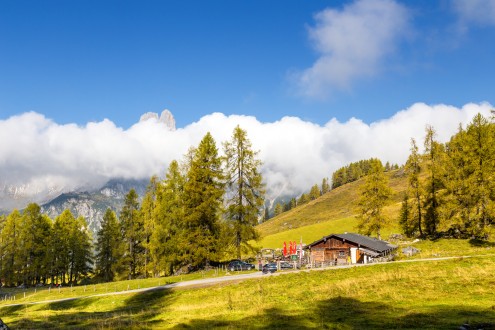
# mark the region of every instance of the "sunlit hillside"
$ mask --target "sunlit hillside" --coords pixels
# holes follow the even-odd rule
[[[263,237],[260,243],[261,247],[280,247],[283,241],[294,240],[299,241],[301,236],[306,244],[325,235],[337,232],[355,231],[356,221],[355,216],[360,187],[364,182],[364,178],[334,189],[317,199],[288,211],[261,224],[257,227]],[[385,173],[388,177],[393,193],[389,206],[385,208],[385,213],[391,221],[384,230],[383,235],[398,231],[397,220],[403,195],[407,187],[407,178],[402,169]]]

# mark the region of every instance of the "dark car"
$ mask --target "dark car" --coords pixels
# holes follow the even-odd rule
[[[280,268],[283,269],[294,269],[294,264],[291,262],[285,261],[281,261],[280,264]],[[295,266],[298,268],[300,267]]]
[[[228,270],[232,271],[251,270],[255,269],[255,265],[239,260],[232,260],[228,265]]]
[[[263,274],[271,273],[275,273],[273,272],[277,271],[277,264],[275,263],[268,263],[264,265],[263,264],[262,270]]]

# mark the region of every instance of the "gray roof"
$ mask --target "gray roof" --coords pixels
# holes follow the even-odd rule
[[[384,241],[354,233],[346,233],[344,234],[334,234],[326,236],[321,239],[314,242],[308,245],[309,248],[319,243],[324,240],[329,239],[333,237],[343,240],[351,242],[361,247],[366,248],[372,251],[375,251],[381,254],[382,253],[392,250],[397,247]]]

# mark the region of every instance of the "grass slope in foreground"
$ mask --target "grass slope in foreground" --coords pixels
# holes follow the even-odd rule
[[[5,322],[13,328],[75,328],[79,329],[124,328],[150,328],[201,329],[208,328],[235,329],[239,328],[262,329],[455,329],[464,323],[477,324],[495,323],[495,256],[409,263],[392,263],[363,267],[294,273],[281,276],[267,276],[260,279],[196,289],[165,290],[98,298],[87,298],[74,301],[17,307],[2,307],[0,312]]]

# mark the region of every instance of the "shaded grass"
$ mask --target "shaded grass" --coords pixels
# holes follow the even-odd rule
[[[454,329],[466,322],[473,324],[495,324],[495,294],[493,288],[495,284],[495,257],[485,257],[428,262],[379,264],[374,266],[295,273],[279,276],[267,276],[260,279],[196,289],[162,290],[136,294],[92,299],[83,305],[37,305],[9,311],[7,315],[0,308],[4,321],[13,328],[41,328],[45,327],[86,329],[115,328],[235,329],[239,328],[264,329]]]
[[[23,303],[27,303],[43,301],[59,299],[67,299],[79,297],[86,297],[99,294],[115,292],[124,292],[129,290],[150,288],[178,282],[212,277],[223,276],[228,273],[220,269],[198,272],[177,276],[129,280],[114,282],[85,285],[71,287],[69,286],[58,288],[52,288],[44,287],[20,289],[14,288],[1,288],[0,292],[1,296],[6,295],[10,298],[6,300],[0,300],[0,307],[4,305]]]

